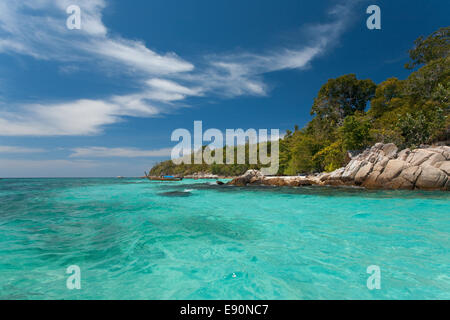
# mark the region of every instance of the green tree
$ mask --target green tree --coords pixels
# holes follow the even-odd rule
[[[345,117],[352,115],[357,111],[363,111],[365,110],[370,99],[375,95],[376,85],[372,80],[358,80],[355,74],[348,74],[335,79],[330,79],[320,90],[317,97],[315,99],[312,107],[311,114],[328,121],[334,124],[341,125]]]
[[[318,168],[317,164],[312,157],[321,149],[322,145],[316,140],[311,136],[299,131],[292,146],[292,151],[290,160],[288,166],[286,170],[286,174],[291,175],[296,175],[300,173],[310,173],[316,171]]]
[[[370,103],[371,106],[368,114],[375,118],[379,118],[381,116],[386,112],[391,111],[398,106],[402,99],[402,94],[403,90],[402,82],[396,78],[390,78],[378,85],[376,89],[375,95]]]
[[[360,150],[368,146],[370,142],[369,129],[370,131],[370,125],[369,121],[362,116],[353,115],[346,117],[342,126],[340,129],[340,133],[342,134],[343,148],[346,150]]]
[[[338,140],[324,148],[314,155],[313,160],[314,161],[319,164],[320,171],[331,172],[344,166],[346,161],[346,151],[345,151],[341,140]]]
[[[431,61],[443,58],[448,57],[450,52],[450,27],[441,28],[436,31],[426,38],[420,37],[415,41],[415,47],[409,51],[410,57],[412,61],[404,66],[409,69],[412,69],[419,65],[426,64],[430,63]]]

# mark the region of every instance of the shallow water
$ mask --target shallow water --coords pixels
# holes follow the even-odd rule
[[[215,186],[212,181],[155,182],[133,179],[6,179],[0,181],[0,299],[325,299],[450,299],[450,238],[449,193],[441,192],[370,191],[319,187],[289,188],[260,187],[246,188]],[[77,264],[81,269],[81,290],[67,290],[66,285],[66,267]],[[381,289],[372,291],[367,288],[367,268],[377,264],[381,270]]]

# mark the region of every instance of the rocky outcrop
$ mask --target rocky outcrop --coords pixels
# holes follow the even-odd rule
[[[233,179],[229,184],[237,186],[258,185],[273,186],[301,186],[314,185],[318,182],[312,177],[297,177],[293,176],[289,177],[271,177],[262,175],[261,171],[255,170],[248,170],[245,174],[239,177]]]
[[[450,147],[446,146],[423,148],[412,150],[406,149],[399,152],[394,144],[383,144],[379,143],[351,160],[345,169],[350,171],[348,175],[355,175],[355,179],[349,181],[355,185],[359,185],[367,188],[380,189],[410,189],[435,190],[437,189],[448,190],[446,186],[449,176],[447,171],[450,164]]]
[[[215,175],[210,173],[198,172],[200,173],[195,173],[191,175],[188,175],[184,176],[184,179],[217,179],[221,178],[217,175]]]
[[[265,178],[260,171],[256,170],[249,170],[241,176],[234,178],[230,183],[230,184],[238,186],[245,186],[249,184],[255,184],[261,181]]]
[[[249,170],[244,175],[234,179],[229,183],[233,185],[244,186],[251,184],[282,186],[324,185],[339,186],[359,186],[370,189],[446,190],[450,190],[450,147],[446,146],[422,148],[412,150],[406,149],[399,152],[397,147],[393,144],[378,144],[351,159],[347,166],[330,173],[324,173],[316,175],[292,177],[266,177],[256,170]]]

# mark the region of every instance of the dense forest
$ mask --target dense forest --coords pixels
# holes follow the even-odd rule
[[[301,130],[296,125],[293,131],[288,130],[280,143],[280,175],[296,175],[300,173],[308,173],[326,171],[332,171],[345,165],[348,160],[348,151],[362,150],[378,142],[394,143],[400,148],[413,148],[425,144],[431,144],[439,141],[448,144],[450,128],[449,118],[450,74],[450,26],[438,30],[426,38],[421,37],[417,39],[409,53],[411,61],[404,66],[412,72],[406,80],[390,78],[377,85],[370,79],[364,80],[358,79],[355,74],[348,74],[329,81],[321,87],[311,109],[312,120]],[[177,175],[186,175],[198,172],[206,172],[226,176],[233,176],[241,174],[250,168],[259,168],[259,165],[228,165],[222,164],[174,165],[170,160],[158,164],[151,169],[150,175],[172,174]]]

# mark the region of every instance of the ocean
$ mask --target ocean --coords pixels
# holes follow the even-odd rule
[[[213,180],[187,180],[180,182],[154,182],[138,179],[2,179],[0,183],[0,299],[349,299],[450,299],[450,196],[449,192],[371,191],[354,188],[311,187],[294,188],[217,186]],[[79,267],[81,290],[67,288],[67,268],[74,265]],[[369,266],[377,266],[380,289],[369,289],[367,282],[371,274],[366,271]]]

